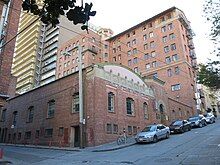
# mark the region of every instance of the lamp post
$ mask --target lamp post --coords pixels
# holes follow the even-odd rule
[[[83,108],[83,87],[82,72],[82,48],[79,44],[78,49],[79,53],[78,56],[78,60],[79,76],[79,119],[80,135],[80,148],[84,148],[84,147],[83,138],[84,140],[83,133],[85,121],[83,117],[83,111],[84,113]]]

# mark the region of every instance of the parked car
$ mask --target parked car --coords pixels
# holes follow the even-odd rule
[[[191,123],[186,120],[177,120],[173,122],[172,122],[169,128],[170,128],[171,133],[183,133],[187,131],[190,131],[191,129]]]
[[[215,123],[215,117],[212,113],[208,113],[204,115],[205,118],[207,123],[211,123],[209,124]]]
[[[160,139],[167,138],[169,138],[170,134],[170,130],[169,127],[166,126],[162,124],[152,124],[154,125],[149,125],[145,127],[142,131],[135,136],[135,139],[137,143],[146,142],[156,142]]]
[[[187,120],[191,123],[191,127],[200,127],[200,128],[207,125],[205,117],[202,115],[199,115],[191,117]]]

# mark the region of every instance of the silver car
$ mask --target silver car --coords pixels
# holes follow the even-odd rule
[[[212,113],[208,113],[204,115],[206,122],[211,124],[214,123],[215,123],[215,117]]]
[[[165,138],[169,138],[170,134],[170,130],[169,127],[166,126],[161,124],[153,124],[155,125],[150,125],[145,127],[142,131],[135,136],[135,139],[137,143],[146,142],[156,142],[160,139]]]

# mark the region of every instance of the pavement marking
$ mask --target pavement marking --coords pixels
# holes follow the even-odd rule
[[[198,132],[195,132],[196,135]]]

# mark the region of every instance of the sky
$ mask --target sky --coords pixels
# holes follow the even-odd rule
[[[187,18],[191,23],[191,27],[196,35],[193,40],[195,45],[195,49],[197,56],[197,61],[200,63],[206,63],[208,58],[216,59],[211,57],[215,56],[210,54],[212,50],[212,42],[208,39],[208,34],[210,30],[210,25],[205,22],[205,18],[203,16],[203,4],[206,0],[138,0],[134,1],[128,0],[84,0],[84,2],[93,2],[93,10],[97,11],[96,17],[92,17],[90,22],[94,25],[112,29],[115,35],[141,22],[146,20],[163,11],[169,8],[174,6],[178,8],[184,12]]]

